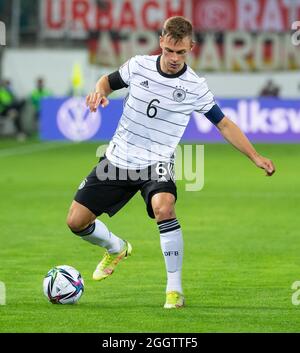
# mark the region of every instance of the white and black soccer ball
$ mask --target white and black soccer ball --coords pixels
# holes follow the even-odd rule
[[[74,268],[70,266],[66,265],[61,265],[53,268],[49,270],[43,281],[43,290],[45,295],[50,302],[54,304],[73,304],[77,302],[83,294],[84,288],[84,282],[82,277],[80,273]]]

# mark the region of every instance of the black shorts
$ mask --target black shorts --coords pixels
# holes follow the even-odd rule
[[[84,180],[80,185],[76,194],[73,199],[86,207],[97,216],[106,213],[111,217],[115,214],[139,191],[144,199],[149,217],[155,218],[151,204],[151,199],[153,195],[162,192],[168,192],[174,195],[177,200],[177,191],[174,179],[174,167],[173,163],[159,162],[144,169],[138,170],[130,170],[120,169],[112,165],[105,156],[100,158],[99,163]]]

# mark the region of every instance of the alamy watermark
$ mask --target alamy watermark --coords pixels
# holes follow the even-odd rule
[[[5,305],[6,303],[6,290],[5,283],[0,281],[0,305]]]
[[[142,180],[155,180],[158,182],[168,182],[170,179],[174,181],[184,181],[186,191],[200,191],[204,186],[204,145],[178,145],[174,154],[169,158],[164,158],[162,150],[152,150],[142,154],[133,158],[133,160],[131,155],[125,155],[120,151],[115,151],[115,146],[109,145],[100,145],[96,152],[96,156],[101,159],[108,150],[113,157],[113,164],[103,157],[98,164],[96,169],[96,173],[99,180],[129,180],[133,181]],[[148,161],[152,159],[155,155],[158,162],[152,162],[150,166]],[[156,156],[162,156],[161,160]],[[130,144],[125,149],[130,148]],[[84,180],[81,187],[85,184]],[[132,167],[127,168],[128,165]]]
[[[0,21],[0,44],[1,46],[5,46],[6,44],[6,27],[4,22]]]
[[[291,38],[291,41],[294,46],[296,46],[300,45],[300,21],[294,21],[291,26],[291,30],[296,31],[292,34]]]
[[[300,281],[296,281],[292,284],[291,289],[295,291],[292,295],[292,296],[291,300],[293,305],[299,305],[300,303]]]

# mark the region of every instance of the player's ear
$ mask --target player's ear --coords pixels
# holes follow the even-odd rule
[[[192,51],[194,48],[196,43],[193,41],[191,41],[191,45],[190,50]]]
[[[160,48],[163,49],[163,45],[162,47],[164,41],[164,37],[162,36],[160,36],[159,39]]]

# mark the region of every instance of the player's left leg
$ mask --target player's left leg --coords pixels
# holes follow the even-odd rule
[[[184,299],[181,280],[181,276],[183,255],[183,240],[181,228],[175,214],[175,197],[172,193],[166,192],[156,192],[151,199],[151,203],[154,215],[159,228],[161,248],[165,261],[167,276],[166,301],[164,308],[170,309],[173,308],[179,308],[184,306]]]

